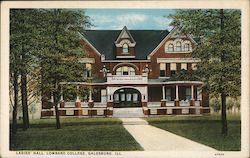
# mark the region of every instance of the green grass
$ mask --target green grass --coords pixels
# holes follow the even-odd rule
[[[228,115],[228,135],[226,136],[221,135],[221,126],[220,115],[215,114],[207,116],[176,116],[154,117],[150,117],[145,119],[152,125],[176,134],[187,138],[214,148],[218,150],[227,151],[239,151],[241,148],[241,126],[240,115]]]
[[[65,119],[61,119],[62,129],[55,129],[55,119],[47,119],[35,120],[31,122],[31,127],[26,132],[19,128],[17,133],[15,137],[15,141],[11,145],[11,150],[83,150],[88,151],[86,150],[113,151],[124,151],[139,150],[143,150],[142,148],[126,130],[121,124],[120,120],[113,118],[69,118]]]

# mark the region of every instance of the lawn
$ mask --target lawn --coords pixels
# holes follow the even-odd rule
[[[61,120],[62,129],[55,129],[55,119],[44,119],[31,121],[30,126],[32,127],[25,131],[19,128],[14,141],[11,145],[11,150],[86,150],[113,151],[124,151],[139,150],[143,150],[143,149],[126,130],[122,125],[120,120],[115,118],[66,118]],[[21,126],[21,124],[18,125]]]
[[[216,114],[206,116],[174,116],[154,117],[150,117],[145,119],[152,125],[165,130],[187,138],[214,148],[218,150],[227,151],[239,151],[241,148],[241,126],[240,115],[228,115],[228,136],[221,136],[221,128],[220,115]]]

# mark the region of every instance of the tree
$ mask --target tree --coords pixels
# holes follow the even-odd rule
[[[193,53],[193,56],[201,59],[201,62],[197,66],[198,70],[196,72],[206,84],[207,89],[210,94],[220,96],[221,100],[222,110],[221,109],[222,134],[226,135],[228,130],[227,126],[226,109],[226,98],[229,96],[236,96],[240,95],[241,79],[240,81],[241,72],[240,74],[241,62],[241,32],[240,11],[231,9],[196,9],[192,10],[177,10],[175,15],[171,15],[170,17],[173,18],[172,25],[180,27],[183,33],[192,35],[199,38],[200,42],[196,49]]]
[[[40,10],[40,20],[41,25],[39,29],[39,36],[36,38],[39,42],[39,47],[40,49],[38,57],[39,57],[41,70],[41,78],[42,82],[41,87],[43,97],[47,95],[51,95],[56,114],[56,126],[58,129],[61,128],[59,116],[58,104],[59,104],[62,93],[62,85],[60,85],[60,82],[80,81],[83,79],[84,66],[78,60],[79,57],[84,57],[84,52],[82,47],[80,43],[79,32],[80,31],[90,26],[89,18],[84,15],[84,11],[80,10],[51,9],[47,9],[45,10]]]
[[[34,44],[35,44],[33,39],[35,35],[34,32],[34,24],[38,22],[33,19],[36,14],[36,10],[30,9],[11,9],[10,12],[10,82],[13,86],[14,92],[13,117],[13,122],[12,126],[13,128],[13,132],[15,132],[16,124],[17,109],[18,99],[18,93],[20,88],[21,90],[21,95],[23,114],[23,129],[26,130],[29,126],[28,105],[27,82],[27,76],[29,72],[30,65],[29,62],[33,63],[32,56],[32,52],[34,52]],[[19,84],[19,80],[21,80],[21,87]],[[21,79],[20,78],[21,75]]]

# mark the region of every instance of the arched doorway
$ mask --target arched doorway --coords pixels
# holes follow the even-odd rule
[[[131,88],[123,88],[116,90],[113,95],[114,101],[113,100],[114,105],[112,105],[116,108],[120,108],[133,107],[141,107],[141,94],[138,90]]]

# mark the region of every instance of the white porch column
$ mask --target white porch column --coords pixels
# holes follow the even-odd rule
[[[166,100],[165,90],[165,86],[162,86],[162,100]]]
[[[191,100],[194,100],[194,85],[191,85]]]
[[[78,91],[79,93],[79,85],[77,85],[77,97],[76,102],[81,102],[79,96]]]
[[[90,88],[89,93],[89,102],[93,102],[92,97],[92,92]]]
[[[174,100],[179,100],[179,91],[178,93],[179,89],[179,87],[180,86],[176,85],[176,99]]]
[[[50,102],[53,103],[54,101],[54,97],[52,91],[51,93],[51,97]]]

